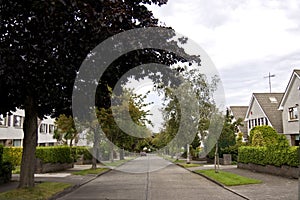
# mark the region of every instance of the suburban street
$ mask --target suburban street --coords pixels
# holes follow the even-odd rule
[[[151,156],[140,157],[125,164],[119,167],[118,170],[113,170],[101,176],[59,199],[61,200],[98,199],[124,199],[151,200],[149,199],[160,200],[176,199],[180,200],[187,199],[203,199],[207,200],[212,199],[220,199],[224,200],[229,199],[244,199],[230,192],[200,176],[192,173],[159,157],[150,155]],[[162,167],[167,165],[167,167],[160,169]],[[134,172],[144,172],[142,173],[132,173]],[[152,171],[154,169],[158,169],[160,170]]]

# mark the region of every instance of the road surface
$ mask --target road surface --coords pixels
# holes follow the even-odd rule
[[[61,200],[81,200],[85,199],[92,200],[96,199],[99,200],[123,200],[127,199],[142,200],[196,200],[194,199],[213,200],[238,200],[243,198],[226,190],[219,186],[196,174],[190,172],[159,157],[152,155],[148,156],[140,157],[125,164],[118,168],[118,170],[113,170],[84,185],[70,193],[58,199]],[[144,172],[142,173],[132,173],[134,172]],[[162,169],[152,171],[159,168]]]

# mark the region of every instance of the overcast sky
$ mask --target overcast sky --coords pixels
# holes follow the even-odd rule
[[[198,43],[208,54],[214,63],[219,72],[225,90],[226,102],[227,105],[248,105],[253,92],[269,92],[269,84],[268,79],[264,77],[270,73],[276,76],[271,78],[272,84],[272,92],[284,92],[287,85],[293,69],[300,69],[300,1],[296,0],[202,0],[169,0],[168,4],[160,7],[154,6],[149,7],[160,21],[175,29],[175,31],[184,35]]]

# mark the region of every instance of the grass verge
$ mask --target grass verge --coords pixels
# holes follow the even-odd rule
[[[188,163],[179,163],[177,164],[185,168],[198,167],[203,165],[200,164],[192,163],[186,164]]]
[[[0,194],[0,200],[46,200],[53,196],[54,195],[72,186],[73,185],[68,183],[54,182],[45,182],[38,184],[33,188],[21,189],[16,189],[1,193]]]
[[[233,173],[222,171],[221,170],[217,173],[216,174],[214,169],[210,169],[208,170],[197,170],[194,172],[201,174],[202,174],[222,184],[226,186],[233,186],[249,184],[257,184],[263,182],[260,180],[254,179],[238,175]]]
[[[95,169],[87,169],[75,172],[72,172],[73,175],[84,175],[82,176],[89,174],[99,174],[109,170],[108,168],[97,168]]]

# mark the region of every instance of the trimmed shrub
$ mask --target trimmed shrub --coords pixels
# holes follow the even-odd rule
[[[0,183],[6,183],[10,181],[12,176],[12,171],[13,167],[11,163],[6,161],[3,161],[3,147],[4,146],[0,145]]]
[[[272,165],[280,167],[280,166],[285,165],[291,166],[294,167],[298,167],[299,165],[299,159],[298,155],[299,151],[299,147],[294,147],[296,146],[290,147],[279,148],[277,147],[279,146],[275,145],[274,146],[262,147],[254,147],[248,146],[240,147],[238,151],[238,162],[243,163],[250,163],[262,165]]]
[[[249,140],[252,146],[265,146],[274,144],[278,143],[278,139],[279,135],[276,131],[275,129],[270,126],[263,125],[265,126],[257,126],[251,129],[250,133]]]
[[[22,148],[20,147],[4,147],[3,152],[3,160],[6,162],[11,162],[13,166],[19,166],[21,165],[22,155]]]
[[[54,146],[50,147],[37,147],[36,152],[36,157],[40,159],[45,163],[71,163],[73,160],[71,156],[71,152],[70,147],[66,146]],[[3,160],[11,162],[13,166],[19,166],[21,165],[22,155],[22,148],[20,147],[5,147],[4,149]]]
[[[74,159],[75,162],[79,157],[83,155],[83,159],[86,160],[92,160],[93,157],[91,153],[89,152],[93,150],[89,149],[91,148],[89,147],[75,146],[77,147],[72,147],[72,156]]]
[[[73,159],[71,155],[71,148],[67,146],[54,146],[50,147],[37,147],[36,152],[36,157],[40,159],[44,163],[72,163],[73,161]]]

